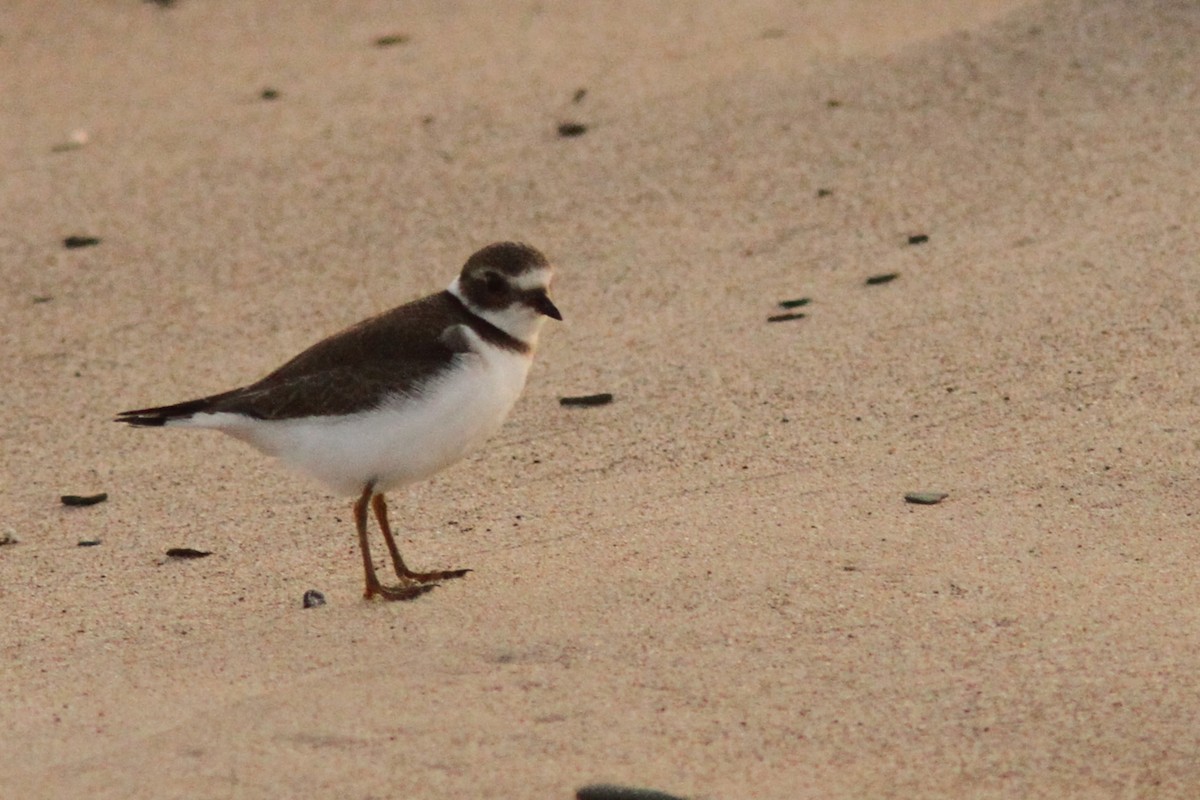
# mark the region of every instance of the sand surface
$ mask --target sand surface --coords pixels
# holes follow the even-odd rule
[[[1191,1],[877,2],[467,3],[57,2],[0,7],[0,534],[20,541],[0,547],[0,795],[7,798],[571,798],[582,785],[607,780],[699,798],[1192,798],[1200,796],[1200,62],[1200,4]],[[410,604],[365,603],[348,505],[231,439],[198,432],[128,430],[109,421],[119,409],[186,399],[253,380],[325,333],[447,284],[474,248],[509,237],[537,244],[561,267],[555,297],[567,321],[548,329],[523,400],[489,449],[391,501],[407,557],[419,567],[471,566],[473,574]],[[562,409],[559,396],[609,391],[617,399],[605,408]],[[806,318],[769,324],[780,300],[804,297]],[[103,491],[107,503],[69,510],[58,496]],[[949,492],[940,506],[906,505],[910,490]],[[167,560],[171,546],[213,551],[202,561]],[[300,609],[308,588],[324,591],[326,607]],[[98,246],[65,249],[69,235],[99,236]],[[582,137],[558,137],[561,122],[586,124]]]

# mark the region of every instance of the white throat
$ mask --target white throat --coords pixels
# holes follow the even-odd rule
[[[545,320],[544,316],[526,305],[516,304],[497,310],[480,308],[468,300],[464,295],[460,286],[460,279],[456,277],[452,283],[447,287],[447,291],[458,299],[474,314],[485,320],[516,339],[528,345],[532,350],[536,348],[540,331]]]

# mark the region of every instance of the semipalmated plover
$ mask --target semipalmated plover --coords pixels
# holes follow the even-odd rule
[[[238,389],[172,405],[121,412],[116,420],[136,426],[205,428],[222,431],[314,477],[338,493],[357,496],[353,509],[365,573],[365,596],[404,601],[422,594],[441,580],[463,576],[468,570],[413,572],[404,563],[389,526],[384,492],[427,478],[478,448],[501,424],[523,390],[544,318],[563,319],[548,295],[554,268],[538,250],[527,245],[507,242],[489,245],[470,256],[458,277],[445,290],[372,317],[315,344],[257,382]],[[367,505],[372,508],[388,548],[399,585],[385,586],[376,577],[367,536]]]

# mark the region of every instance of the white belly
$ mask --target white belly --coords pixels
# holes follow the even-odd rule
[[[485,345],[481,351],[456,355],[456,366],[416,398],[397,396],[376,409],[343,417],[309,417],[277,421],[251,420],[229,413],[198,415],[183,424],[219,429],[247,442],[300,471],[312,476],[340,494],[358,495],[370,481],[382,492],[423,479],[454,463],[482,445],[501,425],[524,387],[532,358]]]

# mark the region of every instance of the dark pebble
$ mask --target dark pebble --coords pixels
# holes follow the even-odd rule
[[[608,784],[593,784],[578,789],[576,793],[576,800],[686,800],[684,798],[657,790]]]
[[[833,194],[833,190],[828,188],[819,188],[816,193],[817,198],[823,198],[831,196]]]
[[[76,543],[78,547],[92,547],[101,545],[101,540],[95,539],[88,539],[86,540],[80,540]]]
[[[166,551],[167,557],[182,559],[194,559],[203,558],[211,555],[211,551],[204,551],[187,547],[181,548],[171,548]]]
[[[909,236],[907,241],[909,245],[917,245],[926,243],[929,239],[929,236],[924,234],[917,234]]]
[[[63,241],[64,246],[69,249],[75,249],[99,244],[101,240],[97,237],[89,236],[81,236],[73,235],[65,238]]]
[[[271,88],[266,88],[261,91],[260,96],[262,100],[274,100],[280,98],[280,93],[277,89]]]
[[[865,285],[878,285],[888,283],[899,277],[899,273],[887,273],[868,277],[865,281]]]
[[[580,88],[575,91],[571,102],[578,104],[586,97],[587,92],[587,88]]]
[[[595,394],[582,396],[561,397],[559,400],[561,406],[574,407],[589,407],[600,406],[610,404],[613,400],[613,395],[610,393],[599,393]]]
[[[107,493],[102,492],[97,494],[85,496],[75,495],[62,495],[60,499],[62,504],[66,506],[79,507],[91,506],[106,501],[108,497]]]
[[[782,308],[787,309],[791,309],[806,306],[811,303],[811,298],[802,298],[789,300],[779,301],[778,305]]]
[[[560,137],[568,138],[577,137],[583,135],[589,128],[585,125],[580,123],[566,122],[559,125],[557,130]]]
[[[910,492],[905,494],[904,498],[906,502],[914,504],[931,505],[939,503],[948,497],[948,493],[942,492]]]
[[[787,313],[774,315],[767,317],[767,322],[772,323],[806,318],[806,313],[794,312],[792,313]]]
[[[33,304],[42,304],[50,302],[53,300],[53,296],[49,295],[39,295],[32,297]]]
[[[399,34],[392,34],[379,37],[375,39],[374,44],[378,47],[388,47],[407,43],[410,39],[409,35]]]
[[[826,101],[827,107],[832,108],[838,108],[842,106],[842,101],[835,99],[830,99]]]
[[[310,589],[304,593],[302,601],[304,609],[314,608],[322,606],[326,604],[326,600],[322,592],[314,589]]]

